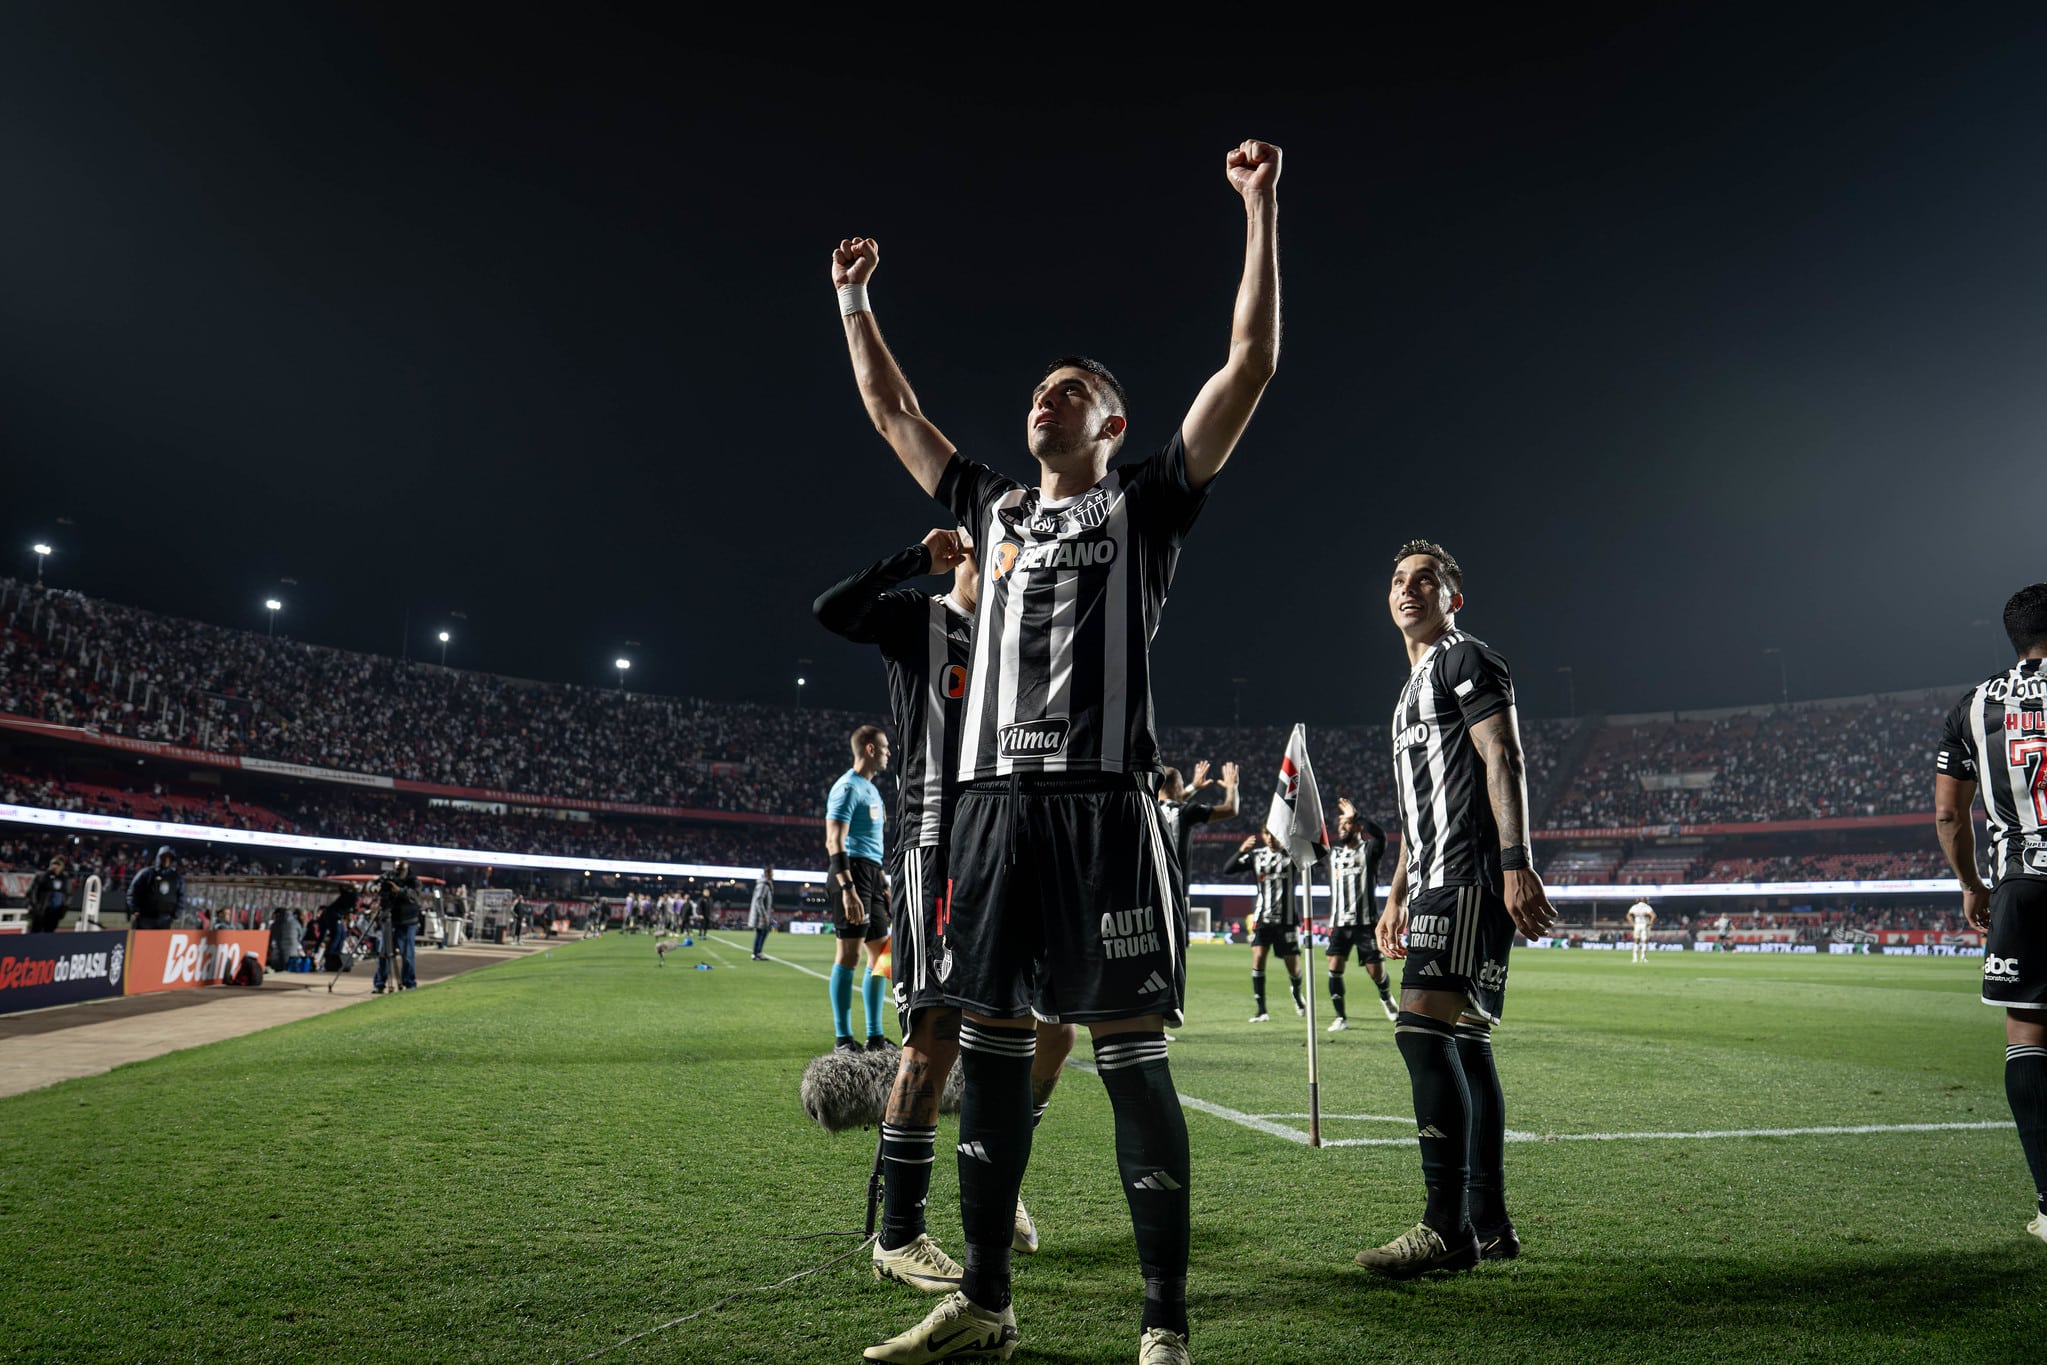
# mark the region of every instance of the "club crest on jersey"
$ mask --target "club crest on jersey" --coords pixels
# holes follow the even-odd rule
[[[1049,717],[1003,726],[998,730],[998,756],[1007,759],[1054,757],[1064,753],[1069,738],[1070,722],[1067,717]]]

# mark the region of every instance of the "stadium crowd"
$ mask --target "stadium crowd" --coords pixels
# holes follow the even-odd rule
[[[1563,829],[1800,820],[1832,817],[1916,813],[1930,809],[1930,753],[1946,708],[1937,701],[1873,698],[1854,704],[1807,705],[1695,720],[1604,726],[1547,820],[1548,827]]]

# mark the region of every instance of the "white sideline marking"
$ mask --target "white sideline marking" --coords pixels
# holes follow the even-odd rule
[[[764,954],[766,960],[794,969],[829,983],[830,977],[804,966],[772,955]],[[722,946],[731,947],[736,951],[737,945],[724,944],[706,934],[699,940],[706,945],[715,948]]]
[[[1728,1130],[1606,1132],[1562,1134],[1548,1134],[1508,1129],[1504,1139],[1511,1143],[1586,1141],[1689,1140],[1991,1130],[2011,1127],[2005,1120],[1939,1123],[1846,1125]],[[1180,1098],[1184,1107],[1195,1109],[1304,1146],[1311,1140],[1307,1132],[1273,1120],[1307,1118],[1305,1114],[1250,1115],[1183,1094]],[[1325,1138],[1322,1147],[1349,1147],[1408,1146],[1416,1140],[1412,1135],[1388,1138]],[[1413,1123],[1412,1117],[1372,1115],[1323,1115],[1324,1119]]]

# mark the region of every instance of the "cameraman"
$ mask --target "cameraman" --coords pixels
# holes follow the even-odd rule
[[[131,927],[140,930],[163,930],[171,928],[176,917],[183,911],[184,885],[181,871],[175,866],[176,856],[170,845],[159,849],[153,864],[140,869],[130,883],[127,898]]]
[[[415,962],[416,938],[423,916],[419,881],[412,871],[408,860],[401,859],[375,884],[381,920],[380,935],[382,949],[373,981],[372,994],[381,994],[387,989],[387,972],[391,971],[394,958],[400,965],[397,981],[391,989],[416,989]]]

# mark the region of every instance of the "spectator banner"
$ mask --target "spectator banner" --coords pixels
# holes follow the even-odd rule
[[[238,759],[238,766],[245,770],[295,777],[310,780],[391,790],[394,786],[394,778],[245,756]]]
[[[55,738],[119,749],[161,758],[225,767],[241,767],[241,760],[233,756],[106,733],[79,727],[57,724],[9,714],[0,714],[0,727],[36,733]]]
[[[35,876],[34,872],[24,871],[0,873],[0,897],[11,899],[21,899],[27,896]]]
[[[245,956],[253,956],[259,964],[266,959],[269,935],[267,930],[192,930],[135,931],[131,935],[126,993],[132,995],[223,984],[233,974]]]
[[[124,932],[73,933],[11,935],[0,952],[0,1014],[120,995],[129,965]]]

